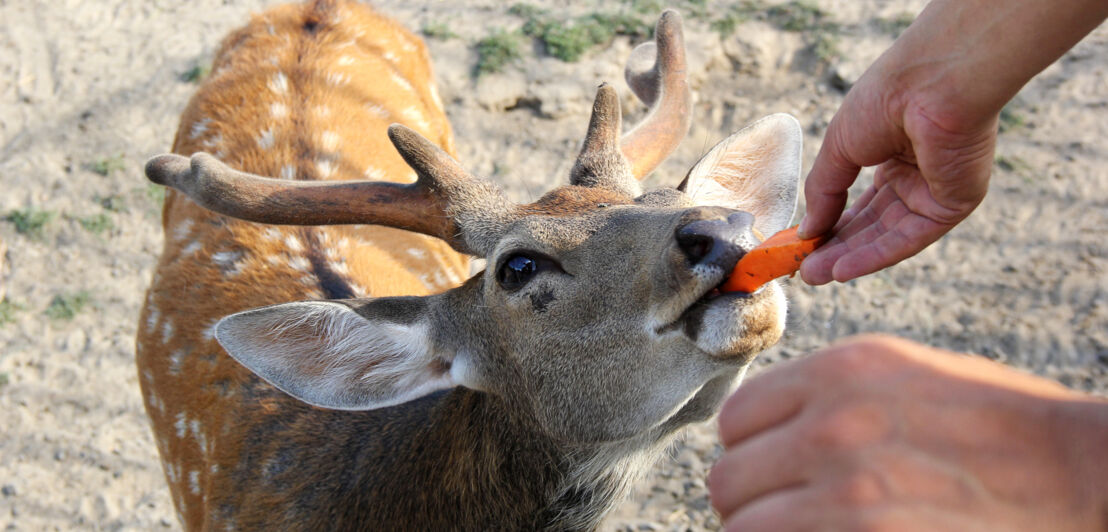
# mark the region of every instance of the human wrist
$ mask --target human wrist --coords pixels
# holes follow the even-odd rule
[[[1050,430],[1057,437],[1064,454],[1062,458],[1070,469],[1076,488],[1075,494],[1081,507],[1089,509],[1090,530],[1108,530],[1108,400],[1089,397],[1080,397],[1059,402]]]
[[[991,124],[1000,110],[1029,80],[1048,66],[1091,31],[1108,16],[1108,3],[1101,0],[1009,0],[1002,2],[987,0],[933,0],[874,67],[881,84],[891,87],[890,109],[894,116],[918,108],[941,126],[953,131],[963,131]]]

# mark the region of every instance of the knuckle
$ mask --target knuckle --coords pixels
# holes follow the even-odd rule
[[[883,439],[889,432],[891,425],[887,415],[879,404],[856,403],[839,407],[812,424],[807,434],[807,441],[818,450],[840,452],[856,450]]]
[[[883,477],[875,471],[864,469],[851,472],[835,489],[836,498],[842,506],[852,508],[868,507],[878,504],[886,499],[889,491],[888,486]]]
[[[889,367],[901,363],[907,359],[904,340],[889,336],[879,335],[864,335],[851,338],[827,348],[820,354],[819,367],[840,376],[865,376],[883,372]]]

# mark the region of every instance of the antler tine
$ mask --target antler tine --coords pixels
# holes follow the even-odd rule
[[[150,181],[175,188],[206,208],[224,215],[259,223],[301,225],[377,224],[409,230],[441,238],[460,251],[470,252],[459,237],[454,220],[445,215],[444,200],[431,192],[425,183],[406,184],[360,181],[292,181],[267,178],[234,170],[207,153],[196,153],[191,159],[178,155],[169,154],[156,157],[147,162],[145,172]]]
[[[467,172],[445,151],[413,130],[400,124],[392,124],[388,131],[389,137],[400,154],[419,176],[417,183],[431,191],[433,196],[443,198],[443,214],[455,224],[450,238],[442,237],[460,251],[479,255],[483,255],[491,251],[507,226],[516,219],[515,206],[507,201],[500,189],[487,181],[476,179]]]
[[[635,94],[652,108],[648,116],[636,127],[625,135],[622,142],[622,151],[632,166],[632,173],[638,179],[642,179],[654,169],[677,147],[687,134],[691,123],[691,94],[687,80],[687,70],[681,17],[675,10],[666,10],[661,16],[656,26],[654,42],[641,44],[633,51],[625,72],[625,78]],[[642,68],[651,63],[648,58],[654,55],[653,68]]]
[[[607,188],[632,197],[639,195],[640,188],[637,182],[631,174],[631,167],[620,151],[619,139],[622,119],[618,94],[614,87],[605,83],[600,86],[595,100],[589,125],[582,149],[571,172],[570,181],[574,185]]]

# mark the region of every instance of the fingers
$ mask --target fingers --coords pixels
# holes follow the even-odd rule
[[[725,403],[721,410],[718,418],[721,442],[728,447],[736,445],[747,438],[776,425],[786,422],[801,410],[808,396],[808,390],[797,374],[798,365],[804,361],[782,364],[776,369],[752,379],[741,386]]]
[[[872,187],[855,203],[844,217],[844,222],[835,228],[834,237],[810,255],[802,264],[800,274],[807,284],[818,285],[833,281],[845,282],[893,265],[918,253],[951,229],[953,224],[931,218],[933,202],[926,182],[915,166],[897,162],[892,162],[881,166]]]
[[[811,503],[811,489],[799,487],[775,492],[759,498],[732,515],[725,515],[724,531],[729,532],[785,532],[809,530],[815,529],[819,522],[815,520],[826,517],[813,509]]]
[[[728,450],[713,467],[709,475],[708,484],[712,497],[712,504],[720,514],[725,516],[759,497],[784,489],[802,486],[807,480],[804,474],[809,468],[804,462],[805,453],[798,452],[796,443],[801,439],[793,428],[794,424],[788,423],[765,431]]]
[[[804,192],[806,204],[806,213],[800,224],[798,231],[801,238],[809,238],[825,234],[835,225],[846,204],[849,187],[856,179],[861,167],[858,163],[853,162],[848,155],[843,141],[844,135],[842,121],[837,115],[828,128],[823,144],[804,185]]]

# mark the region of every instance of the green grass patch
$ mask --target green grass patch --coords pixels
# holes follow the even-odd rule
[[[147,184],[144,190],[145,197],[160,208],[164,203],[166,195],[166,187],[155,183],[147,183]]]
[[[93,201],[109,212],[116,213],[124,213],[128,212],[127,206],[123,196],[116,194],[108,196],[94,196]]]
[[[5,297],[0,303],[0,325],[5,325],[14,322],[17,314],[22,311],[26,310],[24,306],[14,302]]]
[[[1027,125],[1027,121],[1024,115],[1022,114],[1010,103],[1001,110],[999,117],[999,133],[1004,133],[1021,129]]]
[[[828,29],[828,14],[812,2],[805,0],[796,0],[782,4],[771,6],[766,10],[768,19],[783,30],[795,32],[807,32],[815,30]]]
[[[447,40],[459,37],[457,36],[445,22],[439,21],[430,21],[423,25],[420,31],[425,36],[441,40]]]
[[[999,155],[995,157],[994,162],[997,167],[1006,172],[1021,173],[1031,170],[1032,166],[1018,156],[1011,156]]]
[[[102,176],[106,177],[117,171],[121,171],[125,169],[124,156],[122,153],[111,157],[105,157],[89,163],[86,167],[91,171]]]
[[[477,43],[478,60],[475,69],[478,76],[502,71],[507,65],[519,60],[522,56],[523,39],[519,33],[501,29],[497,29]]]
[[[644,1],[631,4],[631,9],[611,12],[596,12],[565,20],[552,15],[546,10],[528,4],[514,4],[508,12],[524,19],[522,30],[523,34],[536,39],[542,43],[547,54],[567,62],[574,62],[593,49],[609,43],[619,34],[636,38],[647,38],[652,35],[656,16],[661,12],[661,5],[653,2],[646,6]]]
[[[179,79],[184,82],[193,83],[198,83],[207,77],[211,71],[211,66],[207,64],[197,64],[179,75]]]
[[[737,30],[738,26],[750,19],[749,15],[744,14],[737,12],[728,12],[721,17],[711,21],[708,27],[724,38],[732,36]]]
[[[86,291],[83,290],[78,292],[70,294],[59,294],[55,296],[47,307],[45,311],[46,316],[55,320],[71,320],[85,308],[91,300],[91,295]]]
[[[80,218],[77,220],[85,230],[97,235],[101,235],[106,232],[111,231],[115,227],[112,219],[107,213],[98,213],[98,214]]]
[[[813,52],[819,60],[828,63],[842,55],[839,46],[839,39],[837,35],[830,33],[818,33],[815,37],[815,41],[812,46]]]
[[[8,372],[0,372],[0,387],[2,387],[7,386],[10,382],[10,376]]]
[[[33,237],[41,238],[43,236],[45,227],[55,219],[56,213],[51,211],[28,208],[29,209],[15,210],[11,211],[5,216],[5,220],[12,223],[18,233]]]

